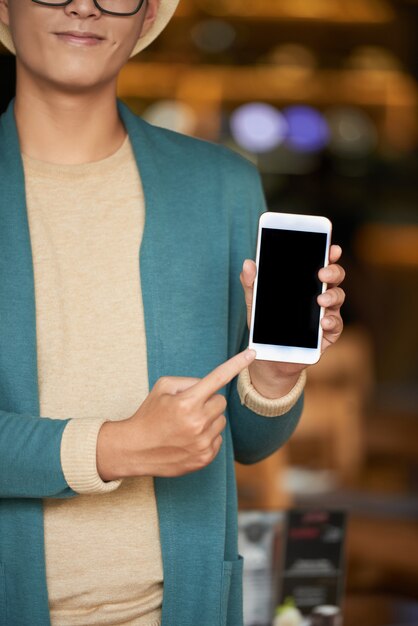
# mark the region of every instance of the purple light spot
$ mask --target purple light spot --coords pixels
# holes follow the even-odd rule
[[[286,139],[287,144],[297,151],[304,152],[312,152],[319,151],[327,145],[330,134],[326,120],[319,111],[307,106],[292,106],[284,110],[284,116],[287,121],[289,130]]]
[[[231,117],[230,123],[231,133],[237,144],[249,151],[257,153],[267,152],[274,149],[284,141],[287,131],[287,124],[282,114],[275,107],[262,103],[250,103],[235,110]]]

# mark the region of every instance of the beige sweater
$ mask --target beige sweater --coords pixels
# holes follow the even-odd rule
[[[149,392],[145,334],[139,268],[139,252],[145,216],[142,186],[128,136],[118,151],[101,161],[76,165],[60,165],[43,162],[23,155],[29,224],[34,264],[39,386],[41,415],[64,419],[73,417],[64,430],[61,449],[62,468],[69,485],[81,495],[69,500],[44,499],[46,573],[52,626],[128,625],[133,626],[156,626],[160,624],[163,587],[163,575],[158,517],[152,477],[139,477],[104,483],[96,471],[96,448],[99,429],[106,420],[122,420],[133,414]],[[305,376],[285,399],[266,400],[252,388],[247,371],[238,378],[241,401],[262,415],[280,415],[296,402],[303,388]]]

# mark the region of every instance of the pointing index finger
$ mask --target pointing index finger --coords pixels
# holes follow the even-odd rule
[[[250,349],[246,349],[219,365],[203,378],[196,383],[190,390],[194,396],[198,396],[205,402],[213,395],[228,383],[255,359],[256,354],[255,350]]]

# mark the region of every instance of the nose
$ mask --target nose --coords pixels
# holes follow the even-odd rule
[[[100,17],[101,13],[100,9],[96,6],[93,0],[72,0],[71,2],[63,7],[67,15],[85,18],[90,17]]]

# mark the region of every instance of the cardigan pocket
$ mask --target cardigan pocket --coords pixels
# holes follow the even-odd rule
[[[6,595],[6,586],[5,577],[4,566],[0,561],[0,626],[7,626],[7,622],[8,622],[7,618]]]
[[[242,556],[238,554],[238,559],[233,561],[223,561],[222,574],[220,618],[219,626],[242,626],[243,622],[242,599],[243,564],[244,560]]]

